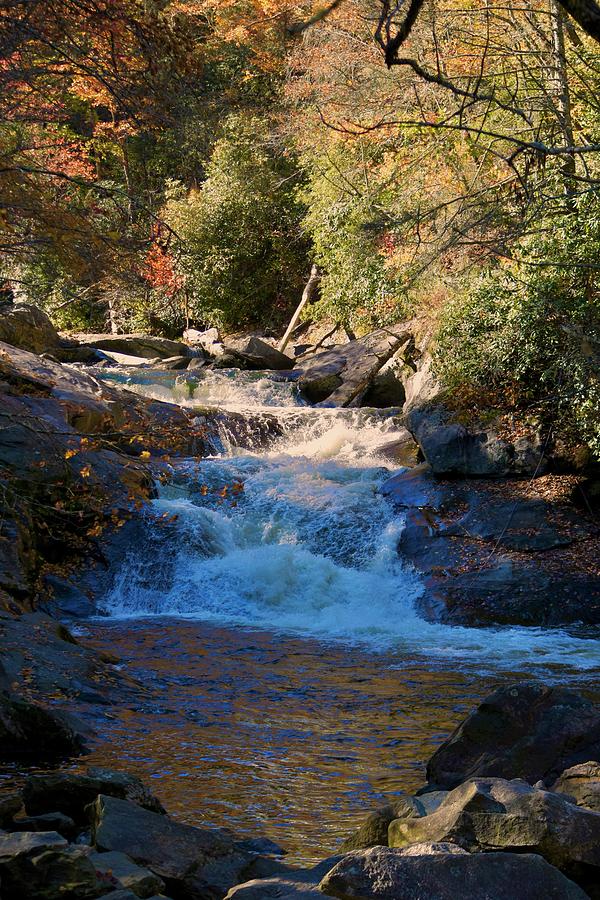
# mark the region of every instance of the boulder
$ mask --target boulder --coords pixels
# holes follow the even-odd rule
[[[57,352],[61,345],[60,337],[47,314],[39,308],[32,305],[19,303],[14,305],[4,305],[0,307],[0,341],[4,342],[18,348],[39,354],[46,352]]]
[[[23,798],[28,815],[36,816],[58,810],[74,819],[78,823],[85,824],[89,820],[85,808],[94,801],[100,794],[125,800],[163,816],[166,812],[158,799],[148,791],[137,776],[98,767],[90,767],[82,774],[61,771],[44,774],[29,775],[26,779],[23,791]]]
[[[183,339],[185,343],[195,348],[200,348],[213,357],[223,354],[223,344],[218,329],[213,327],[203,331],[192,328],[188,328],[183,334]]]
[[[405,401],[405,390],[402,380],[394,370],[384,368],[374,377],[361,398],[361,405],[365,407],[381,408],[402,407]]]
[[[453,789],[435,812],[423,818],[393,820],[389,827],[388,838],[390,847],[402,848],[421,842],[452,842],[471,852],[495,850],[536,853],[572,877],[587,890],[590,885],[600,885],[600,815],[572,804],[562,795],[535,788],[520,780],[474,778]]]
[[[88,856],[89,848],[68,846],[66,840],[57,833],[17,833],[0,835],[0,880],[3,898],[24,897],[34,900],[61,900],[66,897],[72,900],[84,900],[97,897],[106,892],[107,885],[98,876]]]
[[[548,468],[544,454],[544,442],[539,432],[533,432],[512,441],[500,436],[493,426],[468,426],[457,421],[446,407],[435,401],[415,406],[408,411],[406,423],[434,474],[440,476],[498,477],[541,474]]]
[[[82,737],[57,713],[44,708],[27,700],[0,693],[0,760],[5,762],[20,759],[34,758],[36,762],[40,760],[48,760],[80,755],[85,749]]]
[[[118,353],[133,357],[143,358],[147,360],[164,359],[175,356],[190,356],[189,348],[182,342],[170,340],[166,338],[151,336],[143,334],[126,334],[122,335],[106,334],[77,334],[76,338],[79,343],[110,353]]]
[[[436,398],[441,391],[441,387],[432,370],[432,359],[428,353],[424,353],[416,362],[414,367],[404,378],[405,401],[403,411],[406,415],[413,407],[423,406]]]
[[[180,370],[187,369],[191,360],[190,356],[181,355],[165,358],[159,364],[160,368],[170,370]],[[202,360],[203,364],[204,360]]]
[[[427,767],[427,780],[438,787],[453,788],[472,776],[491,776],[505,778],[522,778],[532,784],[541,780],[549,786],[567,768],[600,755],[600,710],[588,700],[571,690],[534,682],[525,682],[500,688],[480,704],[442,745],[431,758]]]
[[[252,856],[235,850],[234,841],[229,833],[219,829],[196,828],[175,822],[166,817],[145,809],[127,801],[100,795],[89,808],[92,825],[92,840],[97,850],[123,852],[140,865],[148,868],[165,880],[169,891],[174,883],[178,891],[209,900],[216,893],[220,897],[232,886],[241,880],[241,873]],[[230,880],[225,887],[224,880],[227,876]]]
[[[136,896],[142,898],[149,898],[154,895],[159,894],[164,890],[165,885],[161,878],[149,870],[137,865],[126,855],[117,851],[102,853],[93,850],[88,856],[98,874],[108,882],[114,883],[115,887],[129,890]]]
[[[345,857],[325,876],[320,885],[321,893],[345,900],[456,900],[461,897],[470,900],[490,900],[494,898],[509,898],[513,900],[584,900],[586,894],[575,884],[540,857],[532,854],[492,853],[476,855],[439,852],[410,855],[392,849],[378,847],[370,850],[355,852]]]
[[[222,368],[232,367],[253,370],[291,370],[294,366],[295,360],[282,353],[266,342],[255,336],[251,336],[242,340],[226,343],[223,348],[223,352],[217,361],[218,366]]]
[[[600,763],[593,761],[589,761],[571,767],[564,771],[552,786],[552,790],[569,796],[580,806],[600,813]]]
[[[74,839],[78,831],[77,825],[72,818],[60,812],[51,812],[36,816],[28,816],[17,819],[14,823],[12,827],[18,830],[30,832],[47,832],[52,831],[58,833],[68,840]]]
[[[315,355],[309,359],[296,364],[295,371],[298,375],[298,385],[304,397],[311,402],[332,407],[344,407],[358,403],[383,366],[410,335],[410,322],[375,331],[362,338]]]
[[[581,622],[592,625],[600,623],[600,582],[593,573],[581,569],[576,553],[563,556],[558,567],[551,552],[591,539],[598,531],[597,524],[586,518],[568,502],[543,500],[524,496],[522,481],[504,482],[500,493],[495,481],[480,479],[438,479],[426,463],[397,474],[385,482],[381,491],[398,507],[405,511],[405,523],[398,542],[399,555],[428,577],[428,589],[418,601],[420,614],[432,620],[469,625],[507,624],[551,626]]]

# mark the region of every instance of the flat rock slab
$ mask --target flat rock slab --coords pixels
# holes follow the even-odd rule
[[[196,828],[175,822],[164,816],[147,810],[127,801],[100,795],[90,808],[92,823],[92,841],[99,851],[120,851],[141,865],[149,868],[162,878],[182,880],[193,871],[201,868],[214,859],[232,853],[234,848],[233,840],[230,835],[217,829]]]
[[[190,356],[190,351],[186,344],[160,337],[156,337],[142,334],[113,335],[109,334],[79,334],[75,336],[79,343],[109,352],[124,354],[129,356],[150,359],[160,358],[164,359],[175,356]]]
[[[379,847],[348,854],[321,880],[320,889],[324,894],[345,900],[464,900],[502,900],[584,900],[587,896],[580,888],[539,856],[530,854],[488,853],[475,855],[450,853],[408,855],[388,848]]]

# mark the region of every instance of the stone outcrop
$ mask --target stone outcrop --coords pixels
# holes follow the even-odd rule
[[[234,342],[227,342],[223,347],[223,352],[217,359],[217,365],[222,368],[239,368],[253,370],[291,370],[295,364],[295,360],[282,353],[265,341],[255,336],[250,337]]]
[[[547,469],[547,460],[544,455],[545,446],[543,436],[535,431],[513,439],[502,437],[493,426],[479,427],[458,422],[446,407],[434,400],[428,403],[416,405],[408,411],[406,419],[407,425],[420,447],[424,457],[434,474],[440,476],[499,477],[541,474]]]
[[[410,336],[411,330],[410,322],[375,331],[365,337],[317,354],[306,361],[298,362],[294,371],[297,382],[303,396],[310,402],[331,407],[343,407],[359,404],[364,393],[387,361]]]
[[[196,828],[175,822],[167,817],[147,810],[131,802],[100,794],[89,809],[92,826],[92,842],[99,851],[118,851],[124,853],[135,862],[159,875],[167,884],[178,884],[180,894],[200,897],[223,896],[229,888],[242,880],[241,874],[251,860],[251,854],[236,849],[232,836],[227,832],[217,829]]]
[[[391,477],[383,486],[383,491],[404,514],[406,521],[398,543],[398,553],[428,578],[428,590],[420,602],[422,612],[426,617],[455,624],[479,625],[483,624],[558,625],[576,622],[600,623],[600,582],[585,564],[586,555],[565,554],[564,550],[580,544],[587,549],[588,559],[598,541],[598,524],[567,500],[553,501],[527,496],[521,481],[506,481],[498,491],[494,480],[464,479],[440,480],[426,463]]]
[[[575,692],[564,688],[526,682],[500,689],[483,701],[439,748],[427,764],[427,779],[430,784],[445,788],[453,788],[472,777],[494,776],[507,779],[520,778],[532,784],[541,780],[550,787],[564,770],[583,761],[600,757],[600,709]]]
[[[451,852],[433,852],[410,854],[387,848],[376,848],[347,855],[325,876],[320,885],[321,893],[343,900],[456,900],[461,897],[477,900],[508,898],[512,900],[538,900],[542,897],[554,900],[584,900],[587,895],[575,884],[539,856],[531,854],[489,853],[479,855]]]

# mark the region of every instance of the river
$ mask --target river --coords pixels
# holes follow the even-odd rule
[[[225,430],[210,459],[177,461],[174,480],[161,488],[146,517],[143,534],[97,603],[101,614],[80,628],[97,647],[118,653],[128,671],[144,682],[147,691],[141,702],[112,709],[88,762],[125,767],[149,781],[171,812],[187,822],[226,825],[245,835],[265,833],[281,843],[295,860],[313,860],[329,854],[379,800],[422,784],[425,760],[467,711],[496,685],[525,677],[558,680],[586,688],[598,683],[599,643],[594,634],[526,628],[475,629],[428,623],[414,609],[425,585],[395,551],[404,520],[379,490],[393,469],[380,451],[399,434],[401,425],[393,410],[322,410],[303,405],[291,384],[261,374],[210,371],[193,379],[137,372],[127,379],[131,390],[194,408],[211,404],[248,415],[276,415],[283,432],[267,449],[241,450],[232,445]]]

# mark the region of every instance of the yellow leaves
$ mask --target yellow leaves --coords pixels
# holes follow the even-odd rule
[[[86,533],[88,537],[97,537],[101,536],[104,530],[104,526],[99,523],[91,527]]]
[[[145,450],[140,453],[140,459],[144,459],[145,460],[150,459],[151,455],[150,451],[146,450]]]
[[[89,478],[91,474],[91,468],[88,464],[80,470],[80,474],[82,478]]]
[[[70,449],[65,452],[64,457],[66,460],[70,459],[75,456],[76,456],[79,451],[75,449]]]

